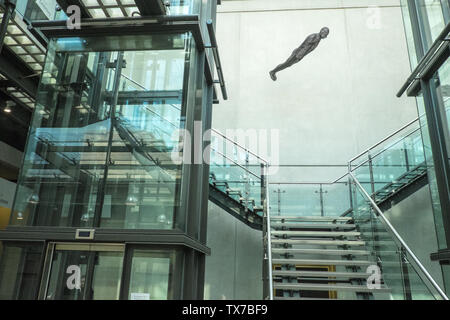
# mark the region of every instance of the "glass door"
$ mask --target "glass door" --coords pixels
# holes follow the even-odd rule
[[[122,274],[124,250],[125,245],[107,244],[89,244],[67,243],[50,243],[47,252],[46,267],[44,273],[41,291],[41,298],[48,300],[118,300],[120,295],[120,289]]]

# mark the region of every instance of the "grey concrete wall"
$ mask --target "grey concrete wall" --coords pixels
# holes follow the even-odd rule
[[[394,205],[392,208],[385,212],[385,215],[421,262],[431,274],[438,284],[443,288],[443,283],[441,267],[438,262],[432,262],[430,259],[430,254],[438,251],[436,232],[433,216],[429,185],[422,187],[422,188],[404,200]]]
[[[206,258],[205,291],[204,289],[205,299],[224,299],[228,300],[239,299],[262,299],[262,261],[263,257],[262,246],[262,232],[250,228],[211,202],[209,201],[207,245],[211,248],[212,254]]]

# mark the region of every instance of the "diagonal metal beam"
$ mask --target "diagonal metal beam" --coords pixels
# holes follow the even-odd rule
[[[16,87],[18,87],[29,95],[34,98],[36,97],[38,85],[38,81],[37,77],[29,77],[35,74],[35,72],[27,66],[7,47],[4,47],[0,54],[0,73],[4,75],[8,79],[14,83]]]

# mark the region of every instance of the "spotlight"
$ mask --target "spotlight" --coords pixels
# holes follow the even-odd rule
[[[125,204],[128,206],[134,206],[136,205],[138,201],[136,197],[132,195],[131,195],[127,197]]]
[[[31,195],[28,201],[29,203],[33,204],[37,204],[39,201],[39,197],[38,195],[34,193],[34,194]]]
[[[166,215],[162,214],[158,216],[157,221],[162,224],[163,224],[165,223],[167,219]]]

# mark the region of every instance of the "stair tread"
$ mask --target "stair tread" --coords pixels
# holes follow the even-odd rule
[[[356,240],[327,240],[307,239],[274,239],[270,241],[274,244],[285,244],[283,243],[292,244],[310,244],[327,245],[342,246],[340,245],[359,246],[363,246],[366,244],[364,241]]]
[[[370,252],[365,250],[344,250],[322,249],[305,249],[287,248],[289,249],[281,248],[272,248],[272,253],[291,253],[310,254],[314,254],[335,255],[350,255],[348,254],[355,255],[370,255]]]
[[[318,277],[322,278],[335,277],[342,277],[351,279],[352,278],[359,278],[366,279],[372,274],[363,272],[337,272],[315,271],[304,271],[284,270],[273,270],[272,272],[273,276],[281,276],[304,277]]]
[[[278,222],[274,223],[271,223],[271,227],[275,228],[280,227],[294,228],[315,229],[353,229],[357,227],[353,224],[341,224],[319,223],[314,223],[308,224],[300,222],[299,223],[291,222]]]
[[[278,231],[271,231],[272,236],[273,235],[286,235],[307,236],[327,236],[331,237],[348,236],[361,236],[360,232],[346,231],[342,232],[336,231],[296,231],[284,230],[280,230]]]
[[[322,284],[300,283],[274,283],[273,285],[274,289],[291,290],[297,290],[332,291],[345,291],[368,292],[390,292],[390,289],[382,286],[380,289],[371,289],[364,285],[354,285],[332,284]]]
[[[275,264],[291,264],[318,265],[368,265],[375,264],[374,262],[366,260],[338,260],[316,259],[284,259],[274,258],[276,259],[272,259],[272,263]]]
[[[270,219],[273,220],[288,220],[309,221],[331,221],[329,222],[336,221],[350,221],[354,219],[350,217],[337,217],[317,216],[271,216]]]

